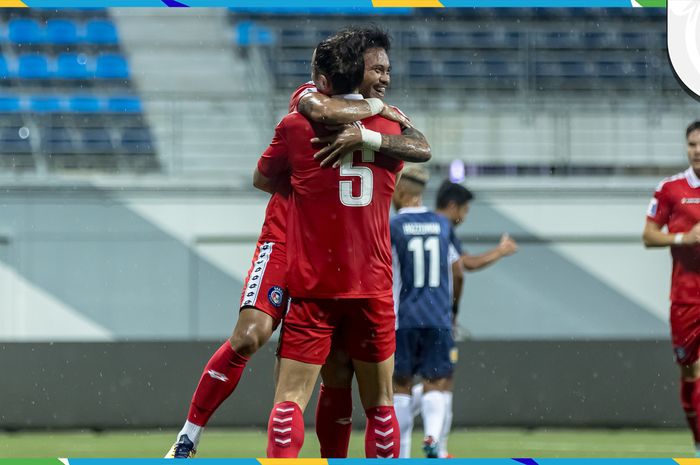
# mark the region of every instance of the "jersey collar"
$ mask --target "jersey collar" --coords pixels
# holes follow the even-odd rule
[[[364,97],[360,94],[356,94],[352,93],[354,94],[338,94],[333,96],[333,98],[342,98],[350,100],[362,100]]]
[[[399,214],[410,213],[424,213],[428,211],[428,208],[424,206],[419,206],[415,207],[406,207],[399,209],[397,213]]]
[[[692,168],[693,167],[689,167],[685,172],[685,176],[688,183],[691,187],[695,188],[699,188],[700,186],[700,180]]]

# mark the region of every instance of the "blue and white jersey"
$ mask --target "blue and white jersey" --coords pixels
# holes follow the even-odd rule
[[[394,298],[397,315],[397,328],[403,329],[416,328],[451,328],[453,290],[452,277],[452,264],[461,258],[453,245],[456,240],[451,223],[446,217],[427,210],[425,207],[402,208],[390,221],[390,225],[394,270]]]

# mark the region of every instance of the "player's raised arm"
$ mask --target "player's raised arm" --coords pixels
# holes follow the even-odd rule
[[[408,118],[378,98],[371,98],[360,100],[351,100],[332,98],[320,92],[309,92],[304,95],[298,103],[297,110],[310,120],[329,125],[349,124],[378,114],[390,120],[397,122],[407,128],[412,126]]]
[[[518,249],[516,242],[507,234],[503,234],[501,237],[500,242],[498,246],[480,255],[475,255],[463,254],[461,258],[462,264],[467,271],[476,271],[484,268],[494,263],[502,258],[516,253]]]

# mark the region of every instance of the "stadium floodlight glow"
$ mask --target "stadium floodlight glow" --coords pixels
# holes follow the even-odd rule
[[[456,183],[461,183],[465,178],[465,166],[463,160],[453,160],[450,164],[449,173],[449,177],[451,182]]]

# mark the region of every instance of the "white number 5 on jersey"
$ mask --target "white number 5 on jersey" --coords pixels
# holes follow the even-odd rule
[[[349,153],[342,156],[340,168],[340,176],[356,177],[360,177],[360,191],[359,196],[353,196],[352,191],[352,180],[339,180],[339,188],[340,200],[343,205],[351,207],[363,207],[368,205],[372,202],[373,188],[373,173],[369,167],[361,166],[353,166],[353,153]],[[362,162],[374,162],[375,154],[372,150],[363,149],[362,154]]]

